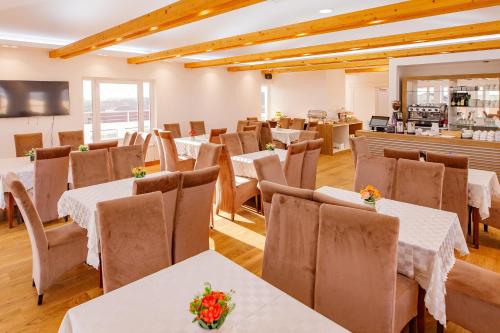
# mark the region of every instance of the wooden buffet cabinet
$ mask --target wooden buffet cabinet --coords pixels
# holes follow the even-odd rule
[[[321,150],[321,154],[329,155],[349,149],[349,137],[354,134],[359,130],[363,129],[363,123],[359,121],[352,122],[348,122],[327,124],[318,124],[318,130],[320,137],[324,139],[323,145]]]

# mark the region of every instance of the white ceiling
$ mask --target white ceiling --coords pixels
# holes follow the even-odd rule
[[[169,4],[175,1],[146,0],[0,0],[0,43],[11,45],[22,45],[48,48],[66,44],[77,40]],[[134,55],[167,49],[298,22],[400,2],[395,0],[269,0],[268,1],[186,25],[121,44],[110,49],[121,52],[104,51],[100,50],[95,53],[107,53],[124,56]],[[500,5],[483,9],[363,28],[246,47],[196,56],[201,59],[216,58],[251,53],[312,45],[401,33],[497,20],[500,18]],[[321,14],[318,10],[327,8],[334,10],[332,14]]]

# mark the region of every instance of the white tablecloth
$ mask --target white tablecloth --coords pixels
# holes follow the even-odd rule
[[[288,129],[276,128],[272,128],[271,130],[273,139],[281,142],[287,145],[291,144],[293,142],[298,140],[301,131],[300,130]]]
[[[189,259],[71,309],[66,314],[59,329],[59,333],[101,333],[146,332],[150,333],[179,332],[207,332],[191,321],[195,318],[189,311],[189,304],[195,295],[203,291],[203,283],[210,282],[214,290],[229,292],[232,288],[235,292],[233,299],[236,307],[226,320],[219,332],[341,332],[349,332],[337,324],[318,313],[256,276],[217,253],[210,250]]]
[[[398,272],[416,280],[422,288],[426,290],[425,301],[426,307],[435,319],[446,326],[445,297],[445,283],[449,272],[455,263],[454,249],[459,250],[462,256],[469,253],[457,214],[387,199],[381,199],[376,204],[377,212],[388,215],[398,217],[400,221],[398,249]],[[330,187],[321,187],[318,191],[336,198],[359,204],[364,204],[358,193]]]
[[[87,246],[88,248],[87,263],[93,267],[98,268],[100,263],[99,256],[99,235],[96,222],[97,218],[97,213],[96,206],[98,202],[127,197],[132,195],[133,182],[136,178],[128,178],[120,180],[71,190],[64,192],[58,203],[58,212],[60,216],[69,216],[81,227],[87,229],[88,242]],[[161,172],[148,175],[145,177],[156,177],[169,172]]]
[[[260,151],[231,157],[234,171],[235,175],[238,176],[257,179],[256,172],[253,163],[254,160],[274,154],[278,156],[282,164],[285,162],[287,151],[282,149],[276,149],[273,151]]]
[[[34,167],[34,163],[29,161],[29,157],[17,157],[15,158],[8,158],[0,159],[0,209],[6,209],[6,204],[5,199],[3,193],[9,191],[6,187],[5,180],[7,173],[11,172],[15,172],[28,191],[33,188]]]
[[[500,186],[496,172],[473,169],[469,169],[468,178],[469,205],[473,207],[479,208],[481,219],[485,219],[489,217],[489,210],[491,207],[491,200],[493,195],[500,195]]]
[[[176,145],[177,151],[179,155],[185,155],[195,159],[197,159],[201,144],[209,142],[209,135],[199,135],[201,136],[190,137],[186,137],[178,138],[174,139]]]

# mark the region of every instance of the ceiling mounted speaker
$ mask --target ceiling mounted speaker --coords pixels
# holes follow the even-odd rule
[[[273,78],[272,73],[265,73],[264,75],[265,79],[270,80]]]

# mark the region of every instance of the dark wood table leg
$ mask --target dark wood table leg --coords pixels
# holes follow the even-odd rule
[[[426,311],[425,302],[424,297],[425,299],[425,290],[421,287],[419,285],[418,290],[418,294],[417,315],[417,329],[418,333],[425,333],[425,315]]]
[[[15,206],[14,205],[14,199],[11,193],[7,193],[8,198],[7,209],[7,217],[9,228],[13,228],[13,219]]]
[[[478,249],[479,247],[479,223],[481,219],[479,212],[479,208],[473,207],[472,209],[473,235],[473,242],[474,248]]]

